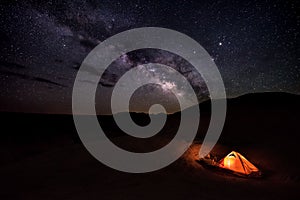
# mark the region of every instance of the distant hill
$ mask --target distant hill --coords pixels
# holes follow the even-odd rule
[[[25,133],[21,133],[21,129],[27,131],[26,135],[56,135],[70,133],[77,136],[72,116],[72,115],[41,114],[19,113],[0,112],[1,123],[4,130],[10,130],[5,133],[0,134],[2,135],[9,136],[22,134],[22,138]],[[227,102],[227,118],[242,113],[249,115],[259,113],[261,117],[269,115],[278,111],[284,112],[286,115],[291,114],[289,115],[300,113],[300,96],[298,95],[286,93],[255,93],[251,94],[247,94],[236,98],[228,99]],[[109,115],[98,116],[101,126],[107,127],[108,132],[115,132],[116,130],[120,131],[114,122],[113,117]],[[131,113],[133,120],[138,124],[144,126],[150,122],[150,119],[148,115],[144,113]],[[199,104],[202,118],[208,124],[208,120],[210,113],[210,101],[207,101]],[[180,112],[176,113],[170,114],[167,121],[171,124],[175,124],[179,123],[180,117]],[[177,125],[171,125],[174,130]],[[241,118],[247,118],[243,114]]]
[[[252,93],[246,94],[235,98],[229,99],[228,100],[229,104],[243,105],[244,104],[272,106],[276,105],[287,106],[289,107],[293,105],[299,105],[297,106],[299,109],[300,95],[295,94],[278,92],[268,92],[264,93]]]
[[[245,108],[245,109],[249,108],[254,109],[252,108],[261,109],[270,109],[283,108],[287,108],[291,109],[292,108],[300,110],[300,95],[293,94],[289,93],[279,92],[266,92],[264,93],[251,93],[243,95],[233,98],[228,98],[227,101],[227,110],[229,110],[235,107],[239,107],[240,106]],[[210,111],[211,104],[211,100],[207,100],[199,104],[199,106],[200,110],[205,112]]]

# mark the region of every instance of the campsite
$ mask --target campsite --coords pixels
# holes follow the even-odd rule
[[[232,151],[238,152],[262,172],[262,177],[255,177],[239,176],[225,171],[206,168],[197,161],[202,138],[209,120],[204,104],[202,111],[199,133],[192,146],[176,161],[165,168],[154,172],[139,174],[133,174],[116,171],[104,165],[91,156],[81,143],[74,128],[72,117],[65,115],[51,115],[2,113],[1,118],[5,127],[13,133],[9,135],[3,134],[1,142],[1,164],[0,168],[1,186],[0,199],[7,199],[127,199],[299,199],[300,176],[299,171],[300,163],[298,158],[299,150],[299,120],[300,116],[299,101],[299,96],[280,93],[272,94],[262,94],[248,95],[228,101],[228,107],[227,120],[220,139],[211,153],[219,161],[229,156]],[[106,129],[110,130],[107,134],[113,135],[111,139],[114,143],[126,149],[137,152],[142,152],[161,147],[168,142],[179,118],[176,114],[171,116],[162,132],[148,140],[137,140],[125,135],[118,135],[118,130],[111,122],[111,116],[103,116],[101,122],[106,124]],[[18,120],[19,126],[12,126],[10,119]],[[138,121],[143,121],[144,114],[136,114]],[[43,135],[39,134],[44,129]],[[40,126],[32,126],[36,123]]]
[[[208,154],[205,158],[201,158],[197,161],[205,167],[210,168],[216,170],[222,170],[225,172],[234,174],[238,176],[249,177],[258,177],[258,178],[262,177],[262,172],[243,156],[240,153],[233,151],[230,153],[225,157],[218,161],[210,154]]]

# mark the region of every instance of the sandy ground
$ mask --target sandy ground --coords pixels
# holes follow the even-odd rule
[[[181,158],[169,166],[163,169],[154,172],[142,174],[132,174],[120,172],[109,168],[97,161],[85,150],[81,144],[67,143],[63,145],[59,144],[44,151],[43,153],[21,159],[13,163],[7,164],[0,167],[1,187],[1,199],[120,199],[237,199],[299,199],[299,171],[289,167],[290,163],[280,163],[282,154],[272,156],[273,152],[268,151],[268,149],[258,148],[250,150],[249,148],[240,149],[239,151],[260,168],[265,171],[265,176],[260,179],[255,179],[243,178],[214,171],[204,168],[195,161],[201,144],[194,143]],[[220,156],[226,155],[230,151],[229,147],[218,145],[214,148],[213,153]],[[126,143],[127,137],[121,137],[116,139],[116,143],[121,141]],[[143,148],[143,143],[135,147],[138,148]],[[165,139],[159,139],[160,142]]]
[[[182,157],[167,167],[157,171],[143,174],[132,174],[116,171],[102,164],[91,156],[79,141],[71,116],[14,114],[4,113],[0,115],[2,128],[0,144],[0,199],[44,200],[49,199],[62,199],[66,200],[87,199],[140,199],[232,199],[300,199],[300,179],[299,140],[300,128],[299,124],[300,114],[299,97],[285,94],[260,94],[241,98],[229,103],[226,121],[221,137],[212,153],[220,159],[233,150],[238,151],[263,172],[264,176],[259,179],[238,177],[205,168],[195,161],[201,144],[201,139],[209,122],[209,117],[201,114],[200,129],[195,142]],[[168,134],[176,130],[176,125],[179,121],[175,115],[164,129],[163,134],[149,141],[132,140],[129,136],[121,136],[116,134],[117,130],[106,118],[102,121],[111,135],[115,135],[112,140],[122,148],[143,152],[148,148],[164,146],[169,139]]]

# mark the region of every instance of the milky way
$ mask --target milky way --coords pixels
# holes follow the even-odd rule
[[[130,3],[126,1],[87,1],[72,0],[63,2],[57,1],[51,1],[40,3],[29,1],[1,3],[0,8],[1,43],[0,56],[0,91],[1,110],[31,112],[42,112],[69,113],[71,109],[71,98],[72,88],[76,74],[81,63],[87,54],[98,44],[110,36],[128,29],[149,26],[163,27],[173,29],[188,35],[200,43],[208,52],[217,65],[223,78],[228,97],[233,97],[248,93],[273,91],[280,92],[300,93],[300,69],[297,57],[299,41],[299,20],[296,9],[300,5],[295,1],[233,1],[169,1],[138,1]],[[102,78],[98,88],[105,94],[109,94],[119,77],[133,67],[144,64],[154,62],[168,65],[179,71],[189,80],[197,94],[200,101],[207,99],[208,95],[206,87],[201,77],[186,61],[171,53],[157,50],[148,49],[125,54],[111,65]],[[109,101],[109,95],[102,95],[102,99],[95,103],[102,105]],[[156,80],[165,84],[165,89],[176,86],[162,80]],[[151,73],[151,69],[146,69],[147,73]],[[142,93],[147,93],[146,87]],[[178,93],[185,92],[178,89]]]

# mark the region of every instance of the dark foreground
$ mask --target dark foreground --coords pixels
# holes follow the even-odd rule
[[[220,159],[232,150],[240,152],[254,164],[263,171],[264,176],[259,179],[237,177],[204,168],[195,161],[209,120],[209,112],[205,108],[201,120],[199,132],[194,144],[180,159],[167,167],[158,171],[144,174],[130,174],[116,171],[105,166],[93,158],[82,145],[75,131],[71,116],[4,113],[1,114],[1,149],[0,174],[1,180],[0,199],[160,199],[300,199],[300,183],[299,138],[300,100],[298,96],[283,94],[262,94],[258,95],[250,95],[229,101],[228,114],[224,129],[218,144],[213,151]],[[156,136],[148,140],[135,140],[121,133],[115,126],[110,117],[100,117],[100,122],[115,143],[126,149],[138,152],[142,152],[156,149],[164,145],[170,140],[179,120],[178,114],[169,117],[166,127]],[[147,120],[145,116],[138,115],[137,124]]]

